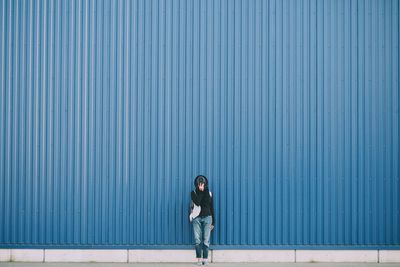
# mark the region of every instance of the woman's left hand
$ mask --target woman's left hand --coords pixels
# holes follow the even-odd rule
[[[212,231],[214,229],[214,225],[212,225],[210,227]]]

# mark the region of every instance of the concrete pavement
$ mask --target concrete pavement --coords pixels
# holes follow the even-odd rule
[[[198,265],[191,263],[41,263],[1,262],[0,267],[126,267],[128,266],[137,267],[193,267]],[[309,267],[307,266],[316,267],[384,267],[393,267],[398,266],[400,267],[400,263],[211,263],[207,266],[214,267]]]

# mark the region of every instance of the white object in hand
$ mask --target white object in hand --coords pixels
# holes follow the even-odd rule
[[[193,203],[193,207],[192,211],[189,216],[190,222],[200,214],[201,210],[201,206],[199,206]]]

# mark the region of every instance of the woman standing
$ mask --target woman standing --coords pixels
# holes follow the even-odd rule
[[[208,265],[208,252],[210,243],[209,243],[211,231],[214,229],[215,224],[215,220],[213,202],[213,198],[211,193],[208,187],[208,181],[206,177],[202,175],[200,175],[195,178],[194,182],[195,186],[195,190],[191,192],[191,198],[194,204],[201,207],[199,215],[192,220],[194,237],[195,239],[195,247],[196,251],[197,265]]]

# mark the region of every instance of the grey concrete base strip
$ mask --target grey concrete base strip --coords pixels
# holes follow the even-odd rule
[[[193,267],[197,266],[193,263],[125,263],[41,263],[7,262],[0,262],[0,267],[126,267],[130,266],[139,267],[151,267],[155,266],[164,267]],[[208,266],[213,267],[398,267],[398,264],[388,263],[311,263],[244,263],[212,263]]]
[[[0,249],[0,262],[43,262],[47,263],[56,262],[72,262],[83,263],[85,262],[112,263],[192,263],[196,262],[194,250],[104,250],[56,249]],[[321,262],[330,263],[334,262],[339,263],[343,262],[350,263],[400,263],[400,250],[294,250],[211,250],[209,256],[210,262],[217,264],[228,263],[299,263]]]
[[[295,254],[294,250],[213,250],[213,262],[295,262]]]
[[[296,262],[363,262],[367,262],[371,263],[378,262],[377,258],[378,252],[377,250],[296,250]]]
[[[10,261],[17,262],[44,262],[44,250],[38,249],[11,249],[10,252]]]
[[[112,263],[121,262],[127,262],[128,256],[128,250],[74,250],[47,250],[45,262],[108,262]]]
[[[11,260],[11,250],[9,249],[0,249],[0,262],[7,262]]]
[[[380,250],[379,253],[379,262],[386,263],[400,263],[400,250]]]

